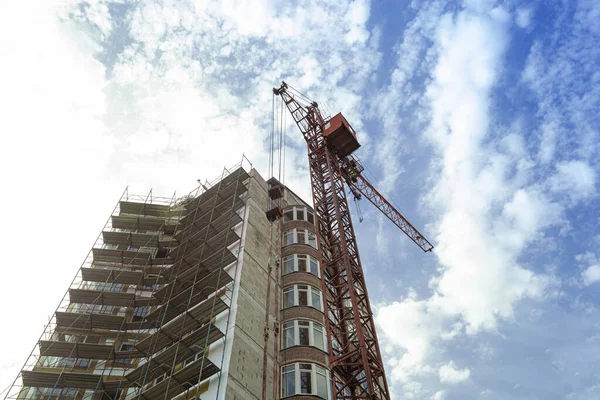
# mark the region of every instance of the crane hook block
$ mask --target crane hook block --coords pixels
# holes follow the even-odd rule
[[[356,137],[355,131],[340,112],[329,119],[323,126],[323,133],[329,145],[337,154],[340,158],[344,158],[359,148],[360,145]]]

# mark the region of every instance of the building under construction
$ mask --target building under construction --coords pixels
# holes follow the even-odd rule
[[[222,176],[183,197],[159,198],[151,193],[137,197],[126,190],[7,395],[7,399],[163,400],[176,399],[266,399],[298,398],[390,400],[388,388],[354,230],[349,211],[346,189],[357,199],[366,198],[427,253],[434,247],[363,177],[363,165],[353,153],[359,146],[354,130],[341,114],[324,118],[317,104],[284,83],[274,90],[274,127],[271,138],[270,176],[274,176],[273,164],[278,150],[280,175],[265,181],[244,157],[240,165],[224,170]],[[287,109],[307,142],[313,209],[284,184],[284,116]]]
[[[246,163],[227,170],[215,183],[202,185],[196,192],[182,198],[160,198],[152,195],[136,196],[125,191],[20,374],[7,395],[7,399],[218,399],[261,399],[301,395],[313,398],[331,398],[328,356],[313,210],[289,189],[276,185],[283,193],[284,217],[272,225],[266,218],[269,184]]]

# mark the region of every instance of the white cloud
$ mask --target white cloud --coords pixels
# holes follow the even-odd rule
[[[377,320],[386,338],[404,352],[390,363],[393,378],[403,382],[417,380],[431,372],[440,341],[466,333],[472,335],[482,331],[495,331],[500,319],[512,318],[515,305],[522,298],[540,299],[554,282],[552,277],[534,273],[518,263],[518,257],[527,245],[535,241],[544,229],[560,222],[562,210],[532,178],[532,170],[535,166],[527,152],[518,124],[499,141],[490,143],[490,96],[502,74],[504,53],[509,39],[510,17],[504,8],[478,3],[455,15],[441,17],[435,36],[437,57],[426,94],[429,101],[431,124],[428,134],[439,161],[432,170],[431,180],[437,183],[428,197],[432,213],[442,215],[437,225],[436,252],[440,265],[440,276],[432,280],[433,296],[421,300],[407,299],[378,309]],[[468,368],[459,371],[451,362],[439,368],[440,381],[457,382],[467,379],[471,373]],[[399,66],[399,70],[413,70],[415,62],[409,56],[408,65]]]
[[[533,10],[530,8],[525,8],[519,7],[516,11],[516,21],[517,25],[521,28],[525,28],[529,26],[531,22]]]
[[[567,195],[574,201],[585,199],[595,194],[596,172],[586,161],[574,160],[572,161],[561,162],[556,164],[556,172],[554,176],[550,178],[550,184],[552,189],[556,192],[563,193]]]
[[[43,0],[34,2],[0,3],[0,52],[3,56],[0,65],[0,127],[3,133],[0,160],[4,188],[10,188],[0,200],[1,209],[14,211],[4,214],[4,223],[12,229],[0,232],[3,243],[10,243],[11,250],[3,262],[16,267],[5,270],[6,281],[26,283],[27,290],[21,290],[19,285],[0,293],[3,318],[19,322],[19,329],[2,331],[2,342],[12,344],[3,348],[0,376],[0,391],[12,381],[42,332],[43,325],[56,307],[95,237],[125,186],[125,182],[107,173],[111,154],[116,142],[110,137],[103,119],[107,109],[105,68],[95,57],[99,49],[97,43],[80,33],[76,23],[67,20],[60,22],[58,17],[65,17],[63,2]],[[22,256],[30,253],[35,242],[35,253],[45,260]],[[45,301],[41,301],[30,293],[44,294]]]
[[[456,364],[451,360],[448,364],[442,365],[439,369],[439,377],[441,383],[455,384],[460,383],[466,380],[470,377],[470,371],[468,368],[462,369],[457,368]]]
[[[593,265],[589,267],[584,271],[583,270],[582,276],[585,285],[591,285],[591,284],[600,282],[600,264],[598,265]]]
[[[444,400],[446,397],[446,391],[442,390],[441,391],[437,391],[432,398],[432,400]]]
[[[284,79],[321,102],[343,111],[357,129],[361,128],[361,95],[379,62],[378,50],[366,25],[370,12],[369,2],[358,1],[351,4],[335,1],[315,4],[263,1],[153,1],[135,2],[116,7],[121,13],[112,14],[108,1],[67,2],[43,0],[0,5],[0,33],[11,40],[0,40],[3,61],[0,65],[0,103],[6,112],[0,113],[1,131],[11,133],[4,140],[0,161],[3,171],[11,171],[3,182],[17,195],[22,209],[4,218],[12,227],[10,238],[26,238],[42,244],[36,249],[54,262],[23,265],[18,255],[30,251],[30,242],[17,243],[4,261],[21,267],[7,272],[6,278],[19,283],[32,273],[40,278],[27,289],[36,293],[48,293],[48,307],[30,310],[29,293],[2,292],[2,304],[19,304],[5,313],[6,318],[17,321],[27,310],[29,317],[20,328],[28,335],[4,332],[3,341],[15,344],[14,351],[3,355],[2,364],[11,366],[9,372],[1,371],[0,388],[6,386],[38,337],[42,323],[52,311],[127,182],[132,192],[154,188],[154,194],[187,193],[199,178],[213,180],[224,168],[239,162],[244,152],[261,172],[266,173],[268,156],[263,149],[270,132],[272,87]],[[288,128],[287,183],[305,198],[310,198],[304,143],[298,130]],[[65,254],[64,245],[48,239],[48,229],[31,230],[31,226],[51,226],[53,238],[68,238],[70,251]],[[3,197],[3,209],[13,209],[15,198]]]

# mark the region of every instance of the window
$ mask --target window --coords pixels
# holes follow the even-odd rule
[[[324,398],[328,398],[328,386],[327,381],[328,383],[327,375],[328,371],[326,369],[319,366],[315,365],[316,376],[316,380],[317,396]]]
[[[302,244],[306,244],[307,243],[307,239],[306,230],[300,229],[296,229],[296,234],[297,236],[296,243]]]
[[[311,321],[306,321],[296,320],[285,323],[283,327],[282,347],[283,349],[294,346],[312,346],[326,352],[327,351],[324,327],[319,323]]]
[[[319,277],[320,277],[320,273],[319,262],[314,258],[310,256],[309,257],[310,269],[310,273]]]
[[[309,305],[308,301],[309,287],[306,285],[299,285],[297,286],[298,298],[298,303],[296,304],[303,306],[307,306]]]
[[[314,224],[314,216],[312,211],[306,207],[302,206],[296,206],[285,210],[284,215],[284,222],[287,222],[295,220],[301,220],[308,221]]]
[[[311,306],[318,309],[322,311],[323,309],[322,303],[321,300],[321,292],[315,288],[311,287],[311,292],[312,296],[311,301],[310,307]]]
[[[294,306],[307,306],[315,308],[323,312],[321,291],[311,286],[305,285],[294,285],[283,289],[283,307],[286,308]]]
[[[292,244],[305,244],[309,245],[314,248],[317,248],[316,234],[306,229],[295,228],[284,233],[284,237],[283,242],[285,247]]]
[[[288,256],[283,259],[283,275],[290,273],[295,272],[305,272],[310,273],[318,277],[320,277],[319,263],[317,259],[309,255],[295,254]]]
[[[133,343],[129,342],[124,342],[120,344],[119,351],[123,352],[127,352],[130,353],[135,350],[134,345]],[[127,358],[125,359],[119,359],[118,361],[122,364],[130,364],[134,363],[132,358]]]
[[[307,244],[316,249],[317,248],[317,244],[316,235],[313,233],[309,231],[308,232],[308,239]]]
[[[308,272],[307,256],[305,255],[298,255],[297,257],[298,269],[296,270],[303,272]]]
[[[284,234],[284,244],[285,246],[293,244],[295,242],[294,237],[294,230],[290,230],[292,231],[286,231]]]
[[[283,274],[285,274],[290,273],[295,271],[295,255],[290,255],[292,256],[288,256],[283,259]]]
[[[282,396],[284,397],[291,396],[296,394],[296,378],[295,369],[296,365],[294,363],[293,365],[285,366],[283,367],[282,380]]]
[[[136,307],[132,316],[132,321],[140,321],[144,319],[145,317],[149,312],[149,308],[147,307]]]
[[[312,394],[312,364],[299,364],[300,372],[300,392],[304,394]]]
[[[326,399],[331,399],[331,389],[329,384],[330,378],[330,374],[328,370],[318,365],[307,363],[296,363],[287,365],[282,368],[282,397],[286,397],[304,394],[317,396]]]

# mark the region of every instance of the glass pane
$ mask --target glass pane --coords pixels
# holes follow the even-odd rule
[[[289,307],[294,306],[294,295],[293,288],[294,287],[285,289],[284,294],[284,307]]]
[[[307,263],[306,256],[298,256],[298,271],[304,272],[308,272],[307,269]]]
[[[294,243],[293,235],[293,231],[286,231],[284,235],[284,245],[290,245]]]
[[[297,243],[304,244],[306,244],[306,235],[304,230],[298,230],[297,233]]]
[[[297,209],[296,212],[296,219],[299,220],[303,220],[305,219],[304,214],[304,209]]]
[[[324,340],[322,328],[321,326],[315,323],[314,324],[313,334],[314,340],[314,346],[322,350],[325,350]]]
[[[292,220],[293,220],[293,210],[289,210],[285,212],[284,217],[284,222],[288,222]]]
[[[312,393],[312,381],[311,372],[309,371],[302,371],[301,369],[300,376],[300,381],[301,388],[300,392],[303,393],[308,394]]]
[[[291,371],[285,371],[285,369],[284,369],[282,389],[283,393],[282,392],[283,397],[290,396],[294,395],[296,393],[295,388],[295,375],[293,369],[293,365]],[[289,367],[284,367],[287,368]]]
[[[321,303],[320,298],[320,293],[314,289],[312,289],[312,307],[313,307],[322,311]]]
[[[294,323],[292,322],[284,325],[284,348],[286,348],[295,345],[294,336]]]
[[[299,329],[299,345],[302,345],[307,346],[310,344],[309,341],[309,328],[300,326]]]
[[[325,370],[319,367],[317,367],[316,381],[317,390],[317,394],[318,396],[326,399],[327,397],[327,378]],[[323,370],[322,372],[319,370]]]
[[[315,274],[313,275],[319,276],[319,268],[318,261],[315,259],[311,257],[310,260],[310,273]]]
[[[311,211],[307,211],[307,219],[309,222],[314,224],[314,220],[313,213]]]
[[[314,233],[310,232],[308,234],[308,244],[314,248],[317,248],[316,237],[316,236]]]
[[[294,272],[294,258],[293,256],[289,256],[284,259],[284,266],[283,273],[285,274],[289,273]]]
[[[299,290],[298,297],[299,301],[299,305],[303,305],[304,306],[308,305],[308,291],[306,290]]]

